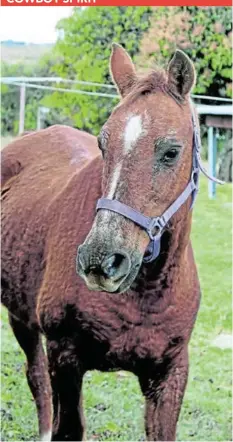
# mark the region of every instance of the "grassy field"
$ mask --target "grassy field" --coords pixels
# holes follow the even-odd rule
[[[190,375],[178,428],[178,441],[232,441],[231,416],[232,412],[231,389],[232,370],[231,349],[219,347],[215,342],[216,337],[223,337],[232,333],[231,302],[231,186],[218,187],[216,200],[210,201],[207,196],[207,180],[201,179],[201,190],[195,207],[192,236],[202,289],[202,301],[196,325],[190,345]],[[143,423],[143,402],[136,379],[127,373],[103,374],[93,372],[86,375],[84,388],[86,413],[88,428],[88,437],[97,440],[132,440],[136,441],[144,440]],[[24,357],[8,326],[6,312],[2,309],[2,410],[2,432],[1,441],[37,440],[37,424],[35,408],[24,375]]]

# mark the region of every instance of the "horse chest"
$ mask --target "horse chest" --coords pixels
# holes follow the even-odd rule
[[[87,369],[97,369],[105,371],[121,369],[136,371],[136,367],[145,361],[161,361],[169,349],[170,341],[180,335],[181,331],[177,319],[177,313],[171,305],[159,313],[152,308],[148,310],[144,300],[139,301],[135,294],[111,295],[104,293],[92,292],[90,297],[90,292],[80,290],[76,302],[72,303],[70,298],[65,307],[62,301],[58,309],[49,309],[44,317],[46,321],[47,337],[53,336],[57,339],[57,331],[53,324],[60,323],[61,335],[73,343],[70,350],[80,357]]]
[[[106,306],[104,303],[100,303],[98,310],[90,307],[83,313],[82,320],[79,324],[81,333],[85,336],[84,357],[88,350],[89,358],[94,360],[89,362],[93,368],[97,368],[110,369],[116,367],[132,369],[135,364],[143,359],[160,360],[169,344],[169,337],[166,328],[166,317],[163,324],[162,318],[157,324],[153,315],[146,317],[133,303],[129,309],[129,306],[118,305],[116,310],[110,305]]]
[[[163,329],[151,326],[149,327],[142,324],[142,325],[135,326],[128,330],[119,334],[116,338],[111,341],[109,354],[114,355],[121,360],[134,360],[135,362],[142,359],[161,359],[162,356],[167,346],[168,342],[168,338],[165,331]]]

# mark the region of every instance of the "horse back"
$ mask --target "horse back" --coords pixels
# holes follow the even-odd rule
[[[43,167],[54,171],[60,167],[70,166],[75,165],[76,170],[93,157],[99,154],[96,138],[89,134],[67,126],[55,125],[46,129],[35,132],[26,132],[21,136],[14,140],[7,146],[3,149],[1,157],[1,185],[4,186],[8,180],[19,174],[24,169],[37,164],[38,171]]]

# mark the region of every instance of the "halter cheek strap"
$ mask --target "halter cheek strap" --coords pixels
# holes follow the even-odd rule
[[[223,182],[214,178],[209,176],[201,164],[200,149],[200,140],[199,131],[197,126],[195,117],[193,111],[192,115],[193,127],[193,155],[191,177],[189,182],[185,189],[164,213],[159,217],[147,217],[134,209],[124,204],[117,200],[113,200],[105,198],[101,198],[98,200],[96,209],[97,211],[101,209],[108,210],[119,214],[132,221],[146,231],[150,239],[150,241],[143,260],[145,262],[151,262],[157,258],[160,252],[160,247],[161,237],[165,227],[171,218],[180,208],[188,198],[192,195],[192,200],[190,210],[193,206],[198,192],[199,174],[200,170],[210,179],[220,184],[224,184]]]
[[[192,174],[192,179],[184,190],[170,207],[159,217],[148,217],[117,200],[113,200],[102,198],[98,200],[96,210],[105,209],[122,215],[133,222],[138,225],[146,231],[151,241],[150,242],[143,260],[145,262],[150,262],[156,259],[160,252],[160,242],[162,233],[169,220],[173,216],[192,193],[193,193],[193,198],[192,205],[193,203],[198,189],[197,187],[198,171],[196,170]]]

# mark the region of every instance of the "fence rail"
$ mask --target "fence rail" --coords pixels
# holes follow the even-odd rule
[[[28,87],[32,87],[40,89],[44,88],[48,89],[51,86],[34,85],[36,84],[32,85],[29,83],[44,82],[76,84],[79,85],[104,88],[111,89],[116,89],[115,85],[92,82],[86,81],[65,79],[61,77],[1,77],[1,82],[5,84],[11,84],[15,85],[20,86],[24,84]],[[221,97],[216,97],[204,95],[191,94],[192,98],[197,99],[232,103],[233,99],[229,98]],[[64,92],[68,92],[70,91],[74,93],[76,92],[76,89],[58,88],[54,87],[50,90],[58,90]],[[90,93],[89,91],[89,95],[98,94],[101,96],[105,96],[100,93],[96,92]],[[114,97],[118,94],[112,95],[114,94],[106,94],[106,97]],[[87,93],[87,91],[82,91],[83,94]]]
[[[101,84],[101,83],[85,81],[77,80],[66,79],[61,77],[1,77],[1,81],[5,83],[15,82],[20,83],[34,83],[38,82],[42,83],[46,82],[59,83],[77,84],[89,86],[102,87],[100,88],[116,89],[116,85],[106,84]]]
[[[6,83],[2,82],[5,84],[15,85],[20,87],[24,87],[38,89],[55,91],[62,92],[79,94],[83,95],[98,96],[109,98],[119,98],[119,94],[110,94],[99,92],[95,92],[85,91],[77,89],[70,89],[57,87],[49,86],[39,85],[28,83],[23,83],[13,82],[7,81]]]

